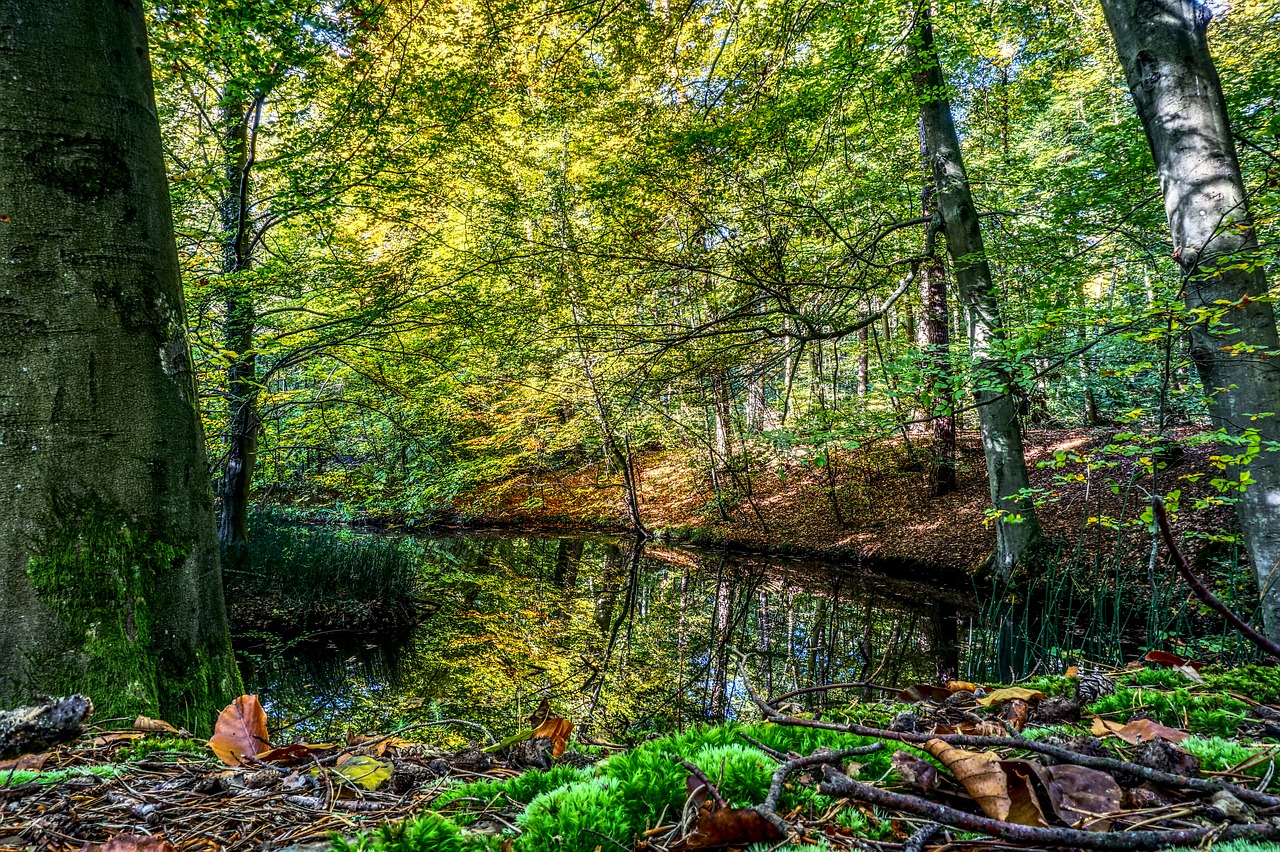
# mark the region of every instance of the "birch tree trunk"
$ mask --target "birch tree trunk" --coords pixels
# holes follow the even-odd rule
[[[928,1],[915,9],[915,30],[910,41],[916,84],[921,100],[921,125],[935,187],[935,197],[962,304],[966,312],[973,370],[974,396],[980,423],[992,505],[1001,513],[995,522],[997,538],[994,567],[999,576],[1008,576],[1038,540],[1042,532],[1032,502],[1019,494],[1029,486],[1021,432],[1011,380],[998,355],[1003,336],[998,293],[985,252],[978,215],[973,200],[939,62],[933,47]]]
[[[1280,411],[1280,372],[1273,357],[1278,347],[1276,321],[1261,264],[1250,260],[1258,240],[1248,204],[1219,77],[1209,52],[1206,31],[1212,13],[1194,0],[1104,0],[1103,8],[1157,167],[1174,248],[1173,253],[1184,275],[1183,299],[1187,310],[1225,311],[1224,321],[1213,328],[1203,321],[1190,328],[1191,353],[1210,403],[1209,411],[1213,424],[1230,435],[1261,441],[1264,448],[1247,466],[1234,469],[1237,476],[1247,472],[1253,481],[1240,494],[1236,508],[1260,591],[1263,619],[1268,635],[1280,640],[1280,591],[1275,580],[1280,559],[1280,454],[1266,451],[1265,443],[1280,440],[1280,427],[1274,415],[1252,420],[1252,415]]]
[[[40,693],[86,692],[102,718],[143,713],[207,731],[217,710],[241,689],[228,637],[206,459],[194,385],[141,4],[135,0],[0,0],[0,257],[0,421],[0,675],[0,706]]]

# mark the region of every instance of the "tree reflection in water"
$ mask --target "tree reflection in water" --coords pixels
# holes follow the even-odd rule
[[[938,674],[955,670],[955,615],[969,606],[965,595],[931,582],[915,582],[862,570],[600,537],[470,534],[417,539],[423,569],[419,594],[428,617],[407,637],[385,639],[322,634],[286,649],[240,639],[242,668],[249,688],[260,693],[279,730],[315,739],[337,739],[348,729],[382,731],[404,724],[459,717],[482,724],[499,736],[514,731],[545,695],[557,713],[576,722],[581,734],[614,740],[737,716],[747,700],[729,649],[736,647],[751,654],[748,667],[753,681],[770,694],[836,681],[871,681],[893,685],[934,681]],[[831,697],[820,692],[795,699],[811,711],[850,697],[848,692]],[[458,745],[476,732],[447,726],[438,730],[440,742]]]

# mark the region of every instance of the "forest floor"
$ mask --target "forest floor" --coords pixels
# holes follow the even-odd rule
[[[1014,685],[960,683],[899,689],[830,687],[825,692],[764,698],[751,692],[741,720],[650,738],[624,748],[577,736],[570,721],[552,717],[544,702],[522,733],[484,749],[484,741],[454,753],[432,747],[430,729],[419,726],[380,736],[351,734],[346,744],[268,743],[267,719],[255,697],[243,696],[223,711],[208,743],[144,716],[122,730],[95,729],[66,745],[0,763],[0,848],[95,852],[166,852],[223,849],[362,852],[689,852],[700,849],[1000,852],[1016,849],[1156,849],[1190,847],[1274,852],[1280,833],[1280,781],[1274,769],[1280,745],[1280,668],[1215,668],[1166,655],[1114,670],[1039,677]]]
[[[866,449],[835,453],[831,470],[806,459],[753,451],[754,468],[749,471],[718,471],[720,499],[707,462],[682,449],[644,452],[637,457],[642,517],[651,531],[696,543],[801,555],[860,559],[864,562],[973,570],[985,561],[994,547],[994,531],[985,514],[990,502],[980,435],[963,431],[958,438],[957,492],[939,497],[928,497],[922,445],[914,438],[915,456],[901,440],[886,441]],[[1095,549],[1111,543],[1114,535],[1088,518],[1102,516],[1136,518],[1144,509],[1153,479],[1140,468],[1141,450],[1105,450],[1123,444],[1112,430],[1031,430],[1026,433],[1026,454],[1031,484],[1039,493],[1038,516],[1049,538],[1072,548]],[[547,530],[594,528],[623,531],[627,524],[619,478],[593,464],[571,472],[526,473],[478,490],[459,504],[470,524]],[[1161,476],[1161,491],[1175,483],[1189,497],[1209,493],[1212,447],[1183,446]],[[1234,526],[1228,509],[1210,508],[1180,515],[1183,528],[1219,530]],[[1069,461],[1064,468],[1047,467],[1057,453],[1091,455],[1094,465]]]

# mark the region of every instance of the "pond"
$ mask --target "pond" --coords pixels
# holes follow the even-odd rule
[[[247,689],[260,694],[271,717],[299,737],[340,738],[346,730],[387,731],[400,725],[456,719],[477,723],[499,736],[515,731],[545,696],[556,714],[576,722],[580,737],[616,741],[737,716],[749,702],[732,650],[748,653],[747,673],[754,687],[771,696],[827,682],[867,681],[891,686],[933,681],[957,666],[959,616],[972,611],[972,593],[963,577],[950,586],[934,578],[913,578],[905,571],[877,573],[854,566],[828,565],[590,536],[476,533],[412,539],[422,573],[418,591],[428,615],[404,637],[321,635],[288,650],[236,641]],[[476,730],[450,723],[437,728],[442,743],[458,744],[477,735]],[[794,699],[813,711],[852,692],[810,693]]]

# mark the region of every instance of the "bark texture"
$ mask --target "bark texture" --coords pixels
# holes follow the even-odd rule
[[[93,711],[93,703],[84,695],[74,695],[46,702],[40,705],[19,708],[7,711],[0,711],[0,759],[12,757],[16,755],[42,751],[53,745],[72,740],[79,736]]]
[[[1019,420],[1012,383],[998,356],[1003,334],[998,296],[985,249],[940,66],[933,45],[928,3],[915,9],[914,31],[910,40],[917,89],[921,98],[921,128],[935,187],[935,199],[956,278],[960,304],[965,308],[973,369],[974,395],[980,423],[992,505],[1003,514],[995,521],[997,540],[994,569],[1006,577],[1038,541],[1042,532],[1032,503],[1018,494],[1029,485]]]
[[[1278,347],[1276,321],[1271,302],[1259,301],[1268,291],[1261,265],[1248,262],[1257,242],[1219,78],[1206,42],[1210,11],[1193,0],[1104,0],[1103,8],[1157,167],[1176,258],[1184,275],[1183,299],[1188,311],[1226,309],[1223,322],[1214,327],[1203,321],[1190,329],[1191,354],[1210,402],[1209,412],[1215,426],[1265,448],[1245,467],[1254,482],[1239,494],[1236,508],[1260,591],[1264,623],[1269,637],[1280,640],[1280,590],[1277,586],[1280,560],[1280,453],[1265,451],[1266,442],[1280,441],[1280,425],[1274,415],[1253,420],[1252,415],[1280,411],[1280,372],[1274,358]],[[1232,447],[1227,454],[1240,455],[1245,447]]]
[[[207,729],[217,709],[241,687],[229,645],[201,424],[198,416],[141,3],[137,0],[0,0],[0,506],[0,707],[35,694],[86,693],[106,717],[144,712]]]

